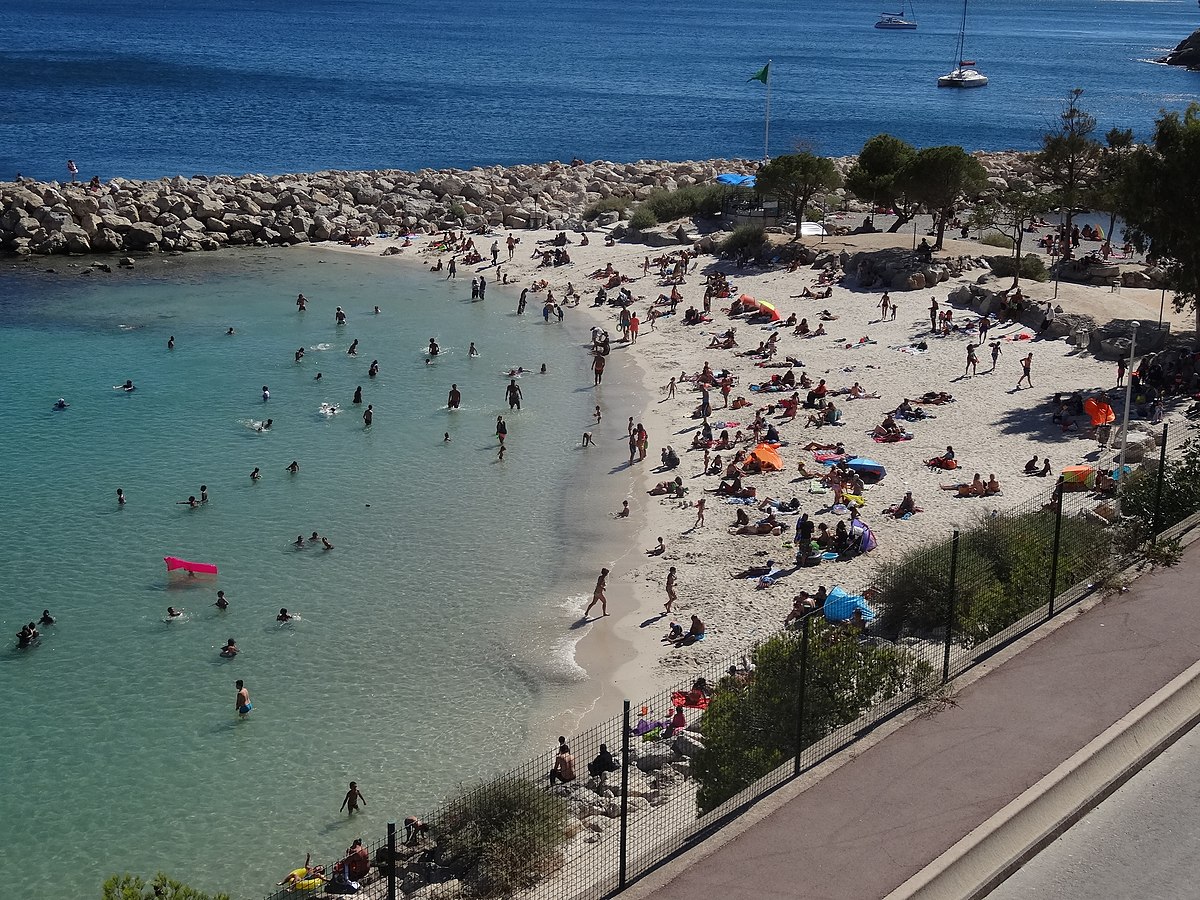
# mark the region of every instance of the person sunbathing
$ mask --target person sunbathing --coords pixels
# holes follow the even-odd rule
[[[820,323],[816,330],[809,332],[803,336],[807,338],[814,338],[820,336],[826,336],[827,334],[823,323]]]
[[[809,334],[811,330],[807,318],[803,318],[800,322],[794,329],[793,334],[801,336],[805,336]]]
[[[1024,466],[1024,475],[1037,475],[1039,467],[1039,457],[1035,454],[1031,460],[1027,461]]]
[[[730,577],[734,579],[757,578],[768,574],[775,569],[775,561],[769,558],[764,566],[751,566],[745,569],[741,572],[731,573]]]
[[[834,321],[840,317],[832,313],[827,309],[820,311],[819,318],[822,321]]]
[[[986,495],[987,491],[987,486],[979,473],[975,473],[972,480],[969,484],[964,483],[949,485],[939,485],[940,489],[950,491],[954,491],[958,497],[962,498],[969,497],[977,497]]]
[[[728,430],[726,429],[721,431],[716,441],[711,447],[715,450],[728,450],[732,449],[732,445]]]
[[[797,314],[793,313],[783,323],[783,327],[792,327],[797,325]]]
[[[883,420],[873,431],[873,435],[882,437],[893,436],[898,436],[904,433],[891,414],[888,414]]]
[[[688,646],[704,639],[706,632],[706,624],[697,616],[692,614],[690,629],[674,643],[677,647]],[[686,725],[686,719],[682,712],[682,707],[677,707],[676,714],[672,719],[672,731],[679,730]],[[679,719],[683,719],[682,724],[677,724]]]
[[[868,392],[862,387],[860,383],[856,381],[847,391],[851,399],[879,399],[880,395],[876,392]]]
[[[659,482],[656,486],[647,492],[651,495],[661,495],[672,494],[676,496],[681,496],[686,490],[682,483],[682,478],[678,476],[672,481]]]
[[[923,510],[917,506],[910,490],[900,502],[884,510],[885,514],[890,515],[898,519],[904,518],[907,515],[914,515]]]
[[[325,867],[319,865],[311,866],[311,853],[307,853],[302,872],[300,868],[288,874],[285,879],[277,883],[278,886],[295,886],[298,882],[313,879],[319,879],[324,882],[330,881],[325,876]]]
[[[776,519],[773,510],[766,518],[756,523],[745,525],[731,531],[732,534],[743,535],[772,535],[779,536],[782,532],[782,527]]]
[[[814,299],[829,299],[832,295],[832,285],[822,290],[813,291],[807,287],[804,288],[800,296],[803,298]]]
[[[834,444],[830,444],[814,442],[810,442],[799,449],[811,452],[813,451],[828,452],[832,452],[838,455],[844,455],[846,451],[842,442],[838,442]]]
[[[985,487],[985,495],[990,496],[1001,493],[1001,486],[995,474],[991,473]]]
[[[779,406],[782,418],[789,419],[794,418],[797,414],[800,402],[798,393],[793,393],[791,397],[780,401]]]

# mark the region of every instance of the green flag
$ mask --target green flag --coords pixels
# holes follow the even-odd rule
[[[770,62],[768,64],[747,80],[750,81],[759,81],[765,85],[768,84]]]

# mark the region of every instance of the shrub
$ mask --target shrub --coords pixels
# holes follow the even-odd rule
[[[746,224],[736,227],[734,231],[721,242],[720,249],[722,253],[736,253],[742,250],[748,250],[751,254],[756,255],[760,252],[765,241],[765,230],[763,226],[751,224]]]
[[[632,199],[628,197],[609,196],[597,201],[586,207],[582,215],[584,221],[594,221],[601,213],[613,211],[623,214],[632,203]]]
[[[999,232],[992,231],[987,233],[982,236],[981,241],[984,245],[1012,250],[1015,244],[1012,238]]]
[[[960,534],[955,593],[955,632],[968,644],[978,643],[998,633],[1049,601],[1055,517],[1053,508],[990,518]],[[952,541],[931,548],[913,551],[881,567],[876,584],[877,599],[881,608],[880,623],[885,632],[897,636],[905,632],[925,636],[944,632],[950,583]],[[1054,595],[1104,569],[1110,555],[1112,542],[1105,526],[1097,520],[1063,515],[1060,536],[1060,550]]]
[[[450,207],[449,212],[450,216],[460,221],[460,222],[464,220],[467,214],[465,208],[461,203],[455,202]]]
[[[754,652],[754,678],[743,688],[726,679],[719,684],[701,724],[704,747],[692,758],[692,773],[701,786],[696,799],[700,813],[710,811],[796,755],[797,692],[801,653],[801,631],[787,631],[768,640]],[[867,708],[924,682],[932,669],[903,648],[858,642],[840,627],[815,619],[811,626],[804,729],[800,746],[808,747],[837,728],[856,720]]]
[[[652,210],[642,205],[638,205],[633,211],[629,219],[629,227],[635,230],[643,230],[652,227],[658,223],[658,219]]]
[[[1146,543],[1154,535],[1156,523],[1160,531],[1177,524],[1200,509],[1200,441],[1193,439],[1184,444],[1181,451],[1166,462],[1160,499],[1159,497],[1157,464],[1144,465],[1120,481],[1120,493],[1122,520],[1119,543],[1123,550],[1131,551]],[[1162,506],[1156,516],[1156,498]]]
[[[203,892],[172,879],[160,872],[155,877],[152,883],[148,884],[140,877],[126,873],[109,877],[102,886],[102,900],[229,900],[229,895],[223,893],[212,895]]]
[[[535,883],[562,863],[559,851],[565,840],[567,805],[563,799],[546,791],[544,786],[512,776],[505,776],[481,787],[466,791],[449,801],[432,826],[432,831],[449,866],[476,895],[483,897],[508,896]]]
[[[1043,282],[1048,279],[1049,274],[1043,261],[1038,255],[1030,253],[1020,259],[1020,277],[1029,280]],[[1018,262],[1013,256],[996,256],[987,258],[994,275],[998,277],[1012,277],[1016,271]]]

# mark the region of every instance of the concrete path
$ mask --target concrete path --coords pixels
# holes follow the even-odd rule
[[[919,716],[861,753],[763,817],[752,812],[729,832],[704,844],[635,885],[630,894],[664,900],[691,900],[706,896],[743,900],[866,900],[884,897],[1200,658],[1200,540],[1185,550],[1181,564],[1135,580],[1127,593],[1107,599],[995,667],[985,676],[964,685],[938,713]]]

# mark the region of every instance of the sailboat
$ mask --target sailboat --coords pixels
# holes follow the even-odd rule
[[[986,86],[988,82],[988,78],[973,68],[975,61],[963,59],[967,8],[967,0],[963,0],[963,9],[955,60],[955,66],[951,72],[938,78],[937,83],[938,87],[961,88],[976,88]]]
[[[904,9],[905,4],[902,0],[900,11],[896,13],[882,13],[874,26],[878,29],[897,30],[915,30],[917,26],[914,9],[912,17],[905,18]],[[912,10],[911,1],[908,5]]]

